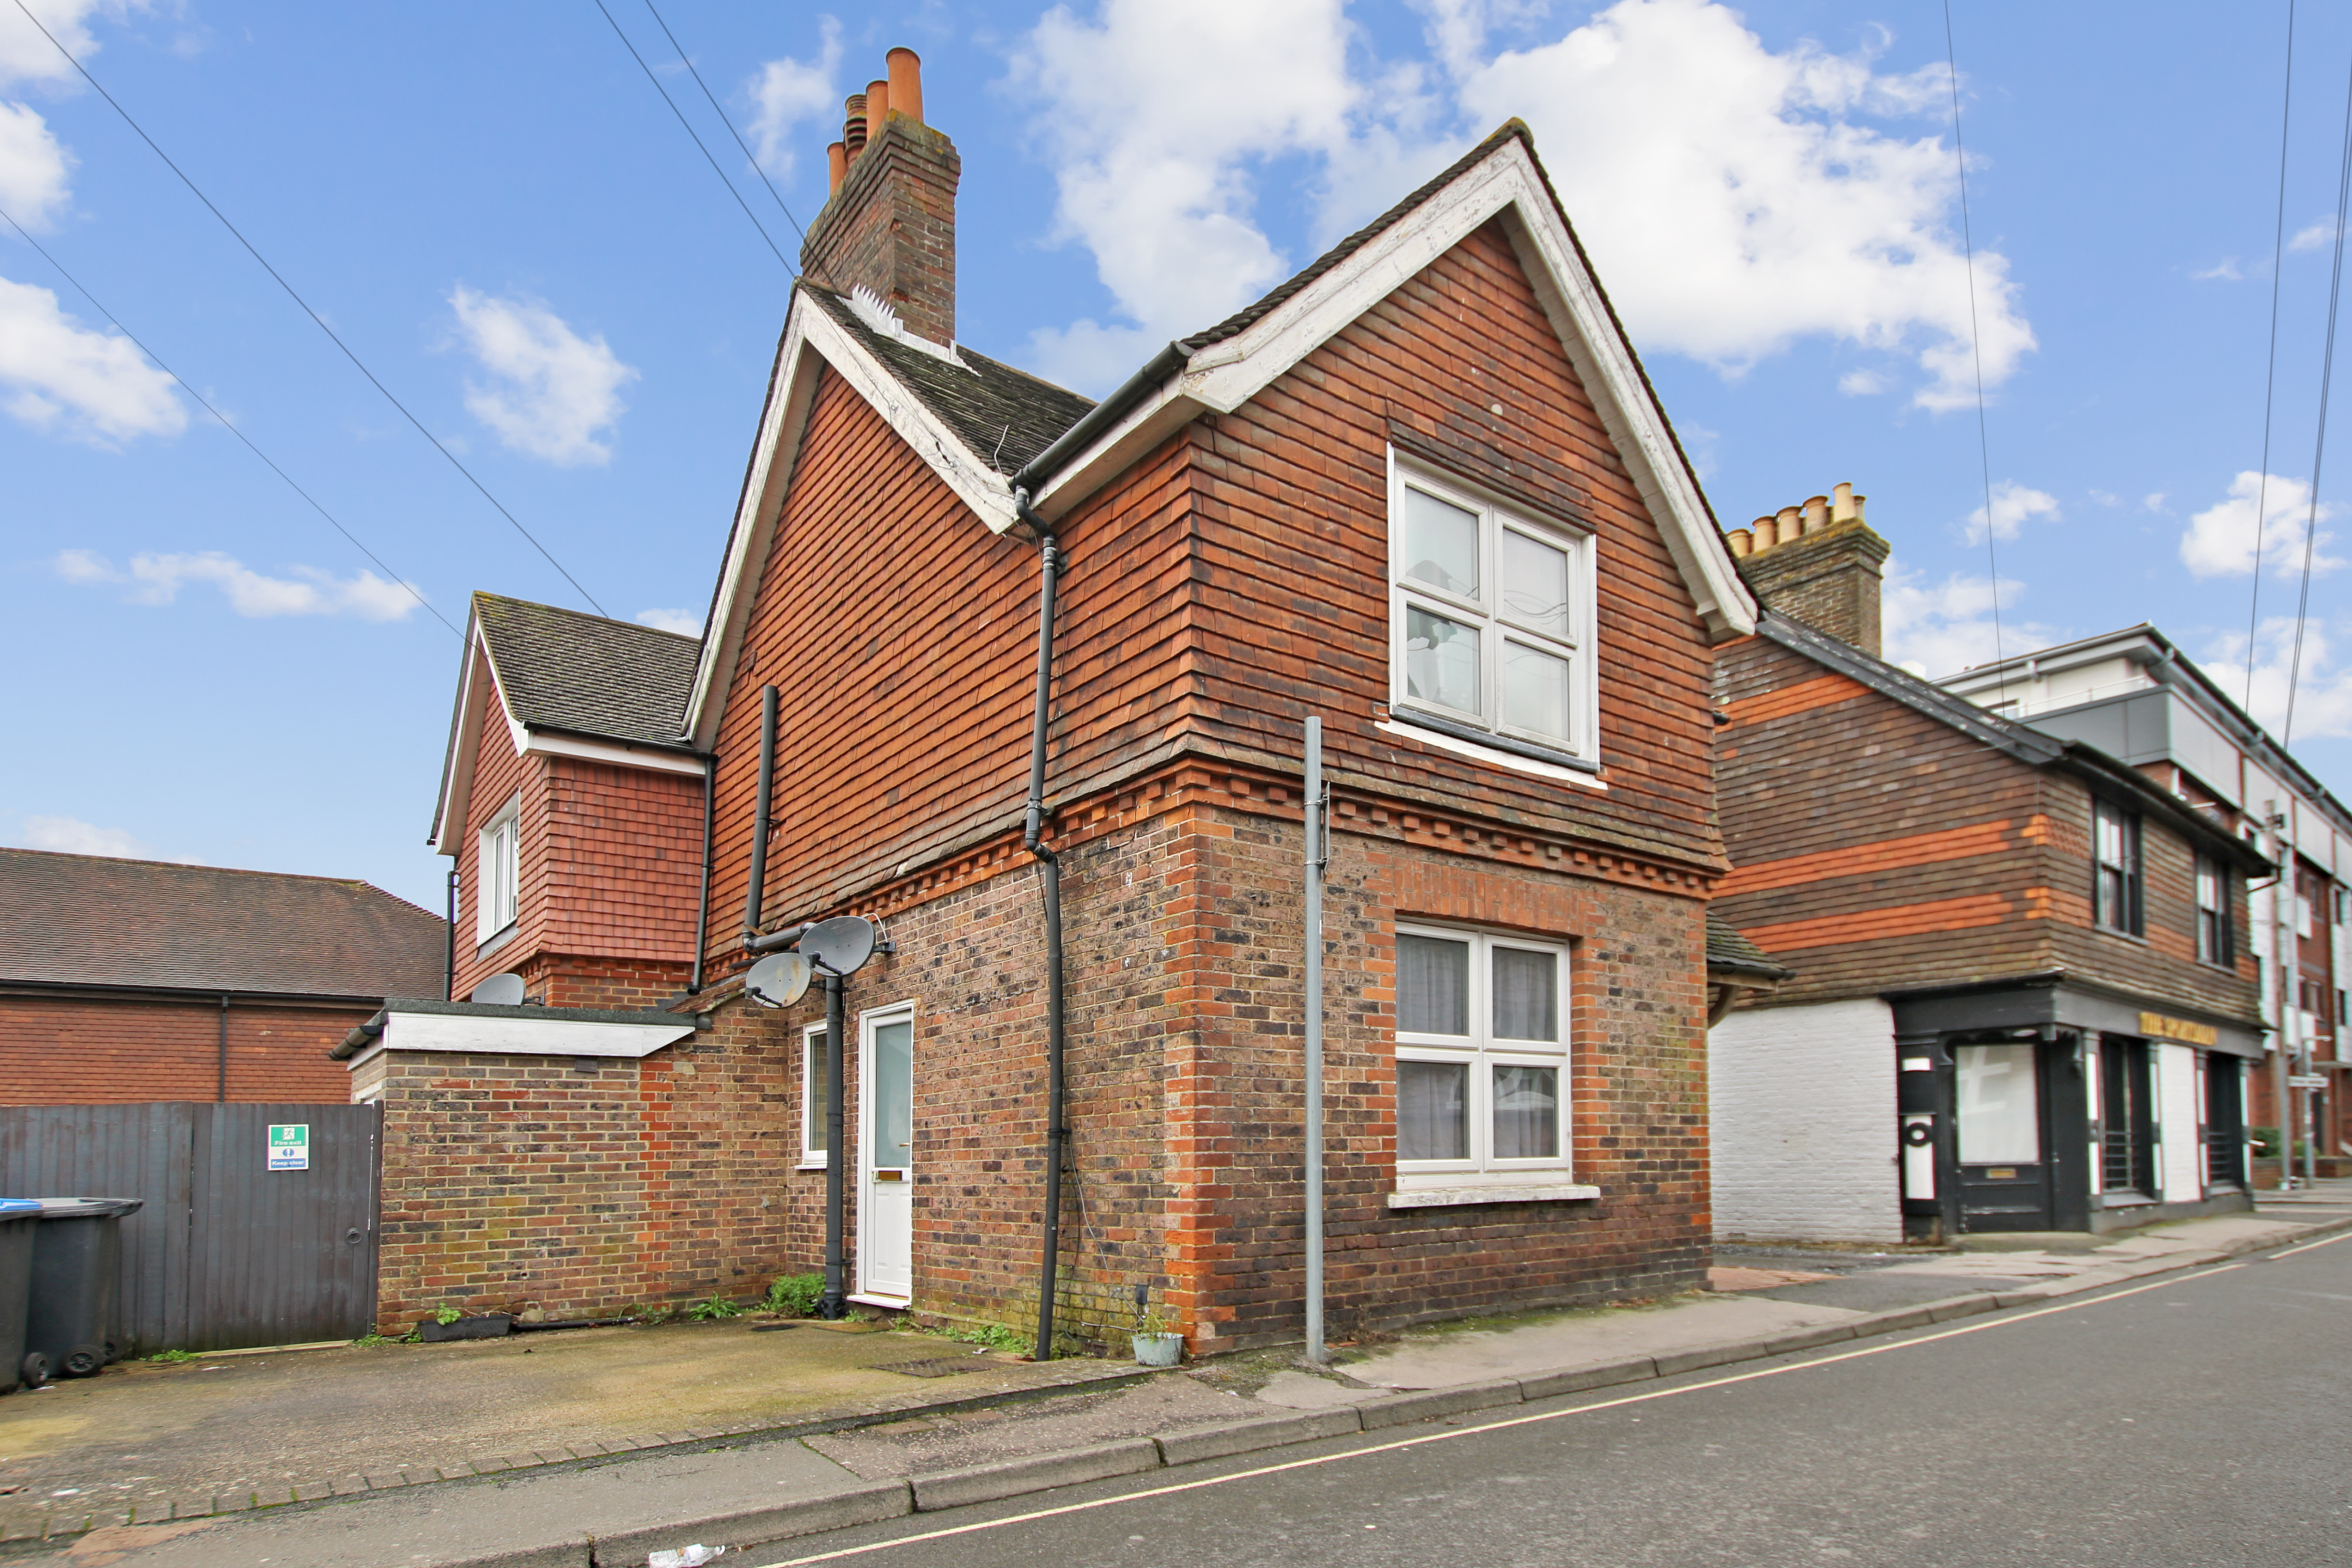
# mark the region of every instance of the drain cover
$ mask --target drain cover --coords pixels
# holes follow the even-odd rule
[[[873,1369],[917,1377],[931,1378],[949,1376],[977,1370],[982,1363],[975,1354],[878,1365]]]

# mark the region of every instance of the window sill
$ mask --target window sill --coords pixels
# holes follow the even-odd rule
[[[1500,1184],[1403,1187],[1386,1195],[1386,1205],[1390,1210],[1505,1203],[1592,1201],[1601,1196],[1599,1186],[1560,1182],[1533,1180],[1514,1184]]]
[[[514,938],[519,929],[519,921],[512,921],[478,943],[474,956],[478,959],[486,956],[502,947]]]
[[[1604,792],[1611,787],[1597,776],[1599,764],[1515,741],[1392,709],[1391,719],[1376,721],[1376,729],[1408,741],[1452,752],[1488,764]]]
[[[793,1167],[796,1172],[823,1173],[829,1168],[826,1161],[820,1158],[813,1162],[804,1161]]]

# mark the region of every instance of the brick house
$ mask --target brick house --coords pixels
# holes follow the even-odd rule
[[[2229,818],[2101,749],[2002,717],[1879,658],[1878,588],[1888,544],[1863,519],[1863,500],[1845,487],[1728,536],[1764,607],[1755,634],[1717,650],[1717,773],[1722,825],[1735,864],[1714,910],[1795,973],[1770,994],[1744,998],[1711,1032],[1716,1220],[1718,1236],[1888,1242],[1984,1231],[2097,1230],[2247,1206],[2245,1068],[2263,1052],[2256,965],[2245,943],[2248,880],[2271,868]]]
[[[512,854],[512,916],[473,917],[473,976],[511,970],[551,1006],[463,1004],[388,1014],[348,1049],[355,1091],[386,1107],[385,1320],[446,1300],[585,1314],[635,1300],[746,1293],[823,1258],[827,1153],[843,1160],[853,1299],[934,1319],[1034,1322],[1044,1273],[1050,1009],[1065,998],[1067,1099],[1055,1301],[1066,1335],[1113,1339],[1142,1287],[1202,1352],[1296,1339],[1302,1330],[1302,721],[1324,718],[1332,832],[1326,922],[1328,1319],[1337,1330],[1513,1306],[1657,1296],[1698,1284],[1709,1253],[1704,1030],[1710,987],[1769,984],[1773,966],[1735,939],[1709,974],[1706,900],[1725,869],[1710,772],[1709,645],[1752,630],[1754,608],[1656,400],[1517,121],[1248,310],[1168,348],[1097,405],[955,343],[954,145],[923,120],[912,54],[893,50],[889,80],[852,100],[831,202],[812,226],[704,638],[685,678],[634,664],[630,627],[482,598],[437,833],[476,910]],[[826,1150],[821,1005],[767,1009],[742,994],[748,947],[843,913],[876,921],[887,941],[845,984],[844,1150]],[[586,647],[614,648],[643,695],[676,689],[667,730],[583,718],[605,676]],[[553,784],[595,767],[594,805],[535,822],[509,754]],[[628,944],[646,984],[624,997],[569,977]],[[509,670],[559,670],[568,721],[534,714]],[[525,736],[558,731],[634,752],[536,755]],[[1040,899],[1057,889],[1066,946],[1055,972]],[[642,1005],[683,970],[685,994]]]
[[[347,1076],[326,1053],[391,996],[440,991],[445,983],[446,921],[362,881],[0,847],[0,1105],[83,1104],[159,1101],[337,1102],[349,1096]]]

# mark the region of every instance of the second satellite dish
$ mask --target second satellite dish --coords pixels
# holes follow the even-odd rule
[[[772,955],[757,963],[745,977],[745,994],[760,1005],[773,1008],[786,1007],[801,999],[808,990],[814,972],[809,959],[795,952]]]
[[[469,994],[468,1001],[478,1004],[513,1006],[522,1005],[526,996],[526,983],[520,974],[509,972],[491,975],[477,985]]]
[[[841,916],[821,921],[805,932],[797,942],[797,951],[822,972],[845,976],[854,973],[869,959],[876,948],[877,931],[873,921],[863,917]]]

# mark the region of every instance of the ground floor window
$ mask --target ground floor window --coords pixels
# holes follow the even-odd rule
[[[1566,1170],[1569,1152],[1567,1125],[1569,951],[1563,946],[1448,928],[1401,925],[1397,941],[1397,1152],[1399,1174]]]
[[[826,1025],[821,1023],[807,1025],[803,1030],[801,1090],[801,1165],[805,1168],[823,1168],[828,1161],[828,1062]]]
[[[2112,1194],[2136,1192],[2153,1198],[2158,1190],[2154,1163],[2155,1146],[2149,1046],[2147,1041],[2107,1036],[2099,1042],[2099,1093],[2097,1110],[2103,1192]]]

